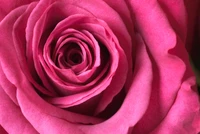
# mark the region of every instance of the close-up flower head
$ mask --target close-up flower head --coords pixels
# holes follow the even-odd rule
[[[200,134],[200,0],[195,0],[0,0],[0,134]]]

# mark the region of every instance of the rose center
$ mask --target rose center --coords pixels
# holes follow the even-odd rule
[[[65,44],[68,46],[64,52],[63,54],[64,56],[65,62],[70,66],[72,66],[82,63],[83,59],[82,58],[82,51],[79,45],[77,44],[73,43],[71,44]]]
[[[82,61],[82,57],[80,53],[76,52],[71,52],[67,58],[66,61],[67,63],[71,63],[77,65],[75,64],[80,64]]]

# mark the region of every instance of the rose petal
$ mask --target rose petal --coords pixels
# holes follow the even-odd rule
[[[139,1],[141,2],[131,1],[131,3],[133,12],[135,13],[138,26],[138,29],[142,36],[152,56],[153,62],[154,77],[152,90],[151,101],[149,107],[144,116],[141,120],[134,128],[133,132],[138,133],[150,133],[151,129],[156,127],[166,116],[169,111],[174,103],[178,92],[182,83],[193,75],[189,67],[189,63],[188,59],[187,54],[184,48],[184,40],[181,39],[178,34],[176,34],[163,11],[157,1],[152,1],[147,4],[146,0]],[[180,6],[184,6],[183,3],[180,2]],[[145,10],[143,10],[143,6],[145,6]]]
[[[170,0],[166,1],[164,0],[160,0],[157,2],[161,5],[160,6],[165,13],[168,20],[171,25],[171,26],[179,37],[180,37],[182,41],[185,41],[186,37],[186,32],[187,28],[186,25],[186,21],[185,16],[187,16],[186,10],[184,5],[184,0],[175,0],[177,1]],[[174,6],[171,6],[172,5]]]
[[[17,70],[21,70],[19,64],[17,59],[16,61],[16,53],[13,41],[13,40],[9,38],[13,36],[12,35],[13,26],[17,18],[26,10],[27,6],[23,6],[19,8],[12,11],[9,16],[5,17],[5,18],[0,24],[0,37],[1,41],[0,50],[0,54],[1,68],[4,73],[6,77],[9,76],[9,80],[13,81],[12,84],[16,83],[20,83],[20,81],[22,77],[22,71],[15,71]],[[16,70],[13,70],[13,68],[14,66]]]
[[[5,90],[4,91],[17,106],[18,104],[16,97],[16,87],[11,83],[10,82],[6,77],[1,67],[1,63],[0,66],[0,83],[1,87]]]
[[[0,1],[0,21],[10,12],[14,9],[20,6],[24,5],[29,4],[34,1],[36,0],[26,0],[20,1],[12,0],[8,0],[6,1]]]
[[[14,104],[10,98],[7,95],[4,91],[0,85],[0,99],[1,97],[0,106],[0,112],[1,114],[0,119],[0,123],[3,127],[8,133],[30,133],[37,134],[37,132],[33,127],[26,119],[21,112],[20,108]]]
[[[197,134],[200,130],[200,124],[199,126],[200,120],[200,116],[199,99],[196,92],[194,92],[192,88],[196,88],[195,86],[191,87],[191,85],[194,85],[195,81],[194,77],[193,77],[183,82],[178,93],[175,101],[173,105],[167,115],[164,119],[159,125],[160,126],[156,127],[152,134],[163,133],[177,133],[186,134],[190,133],[193,134]]]
[[[27,78],[41,91],[45,94],[52,96],[52,94],[51,94],[53,91],[51,93],[46,90],[45,90],[37,83],[36,83],[34,79],[37,79],[37,76],[35,75],[31,76],[30,71],[32,69],[28,68],[26,60],[26,58],[28,57],[24,56],[26,52],[25,51],[26,47],[25,32],[26,25],[27,21],[27,19],[29,16],[31,12],[36,5],[38,3],[33,3],[31,4],[30,4],[26,11],[18,18],[13,27],[13,33],[12,31],[14,46],[15,48],[17,53],[16,53],[18,58],[20,62],[20,66],[25,74],[26,74]],[[22,26],[22,22],[24,23]]]

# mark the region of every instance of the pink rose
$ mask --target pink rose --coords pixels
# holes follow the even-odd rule
[[[169,133],[176,134],[193,134],[200,131],[199,120],[200,115],[199,108],[199,99],[196,88],[195,78],[190,66],[188,55],[185,48],[186,38],[188,29],[186,20],[187,12],[184,1],[180,0],[161,0],[157,1],[137,0],[126,1],[120,0],[115,1],[107,0],[102,1],[98,0],[64,0],[18,1],[10,0],[6,2],[2,0],[0,3],[0,73],[0,132],[16,133],[69,134],[125,134],[129,133],[140,134],[152,133],[159,134]]]

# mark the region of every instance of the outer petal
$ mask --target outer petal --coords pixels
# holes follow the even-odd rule
[[[12,101],[6,94],[0,86],[0,99],[1,97],[0,106],[0,112],[1,114],[0,119],[0,123],[5,130],[10,134],[22,133],[26,133],[37,134],[37,132],[32,126],[26,119],[21,112],[20,108],[13,103]]]
[[[190,134],[197,134],[199,131],[200,133],[200,110],[198,106],[199,104],[199,98],[197,97],[197,93],[193,91],[195,87],[191,87],[191,85],[194,85],[195,81],[195,79],[193,78],[189,78],[189,79],[182,83],[182,84],[178,93],[175,101],[173,105],[167,115],[162,122],[152,133],[155,134],[160,134],[158,133],[166,134],[170,133]]]
[[[158,0],[158,3],[164,12],[164,13],[166,16],[168,20],[171,25],[171,27],[181,39],[183,41],[185,41],[186,37],[187,25],[187,20],[186,16],[187,16],[186,10],[184,5],[184,1],[182,0],[177,0],[175,1],[171,0],[165,1],[167,0]]]
[[[174,104],[174,102],[177,98],[177,94],[182,90],[181,86],[188,78],[194,77],[191,71],[187,53],[184,48],[185,38],[186,29],[180,29],[187,25],[183,23],[181,27],[176,27],[179,29],[173,29],[175,25],[174,23],[170,23],[170,21],[168,18],[168,14],[161,7],[159,3],[155,0],[150,1],[146,0],[136,1],[132,0],[131,2],[133,13],[135,13],[137,28],[140,34],[141,34],[152,57],[154,74],[152,91],[150,103],[148,109],[143,117],[139,122],[133,129],[133,133],[148,133],[160,123],[168,114]],[[182,1],[177,1],[171,4],[174,16],[178,16],[175,11],[179,10],[181,14],[178,14],[181,18],[184,17],[184,6]],[[193,107],[199,108],[199,103],[197,99],[191,96],[191,99],[195,102]],[[170,1],[163,1],[163,4],[169,6]],[[193,116],[192,112],[187,113],[187,117]],[[186,116],[184,121],[189,123]],[[190,131],[190,128],[187,128],[187,131]],[[185,109],[188,105],[184,105]],[[189,87],[190,92],[193,92]],[[178,7],[179,8],[173,8]]]
[[[35,0],[10,0],[4,1],[6,0],[0,0],[0,21],[11,11],[16,8],[20,6],[28,4],[34,1],[37,1]]]

